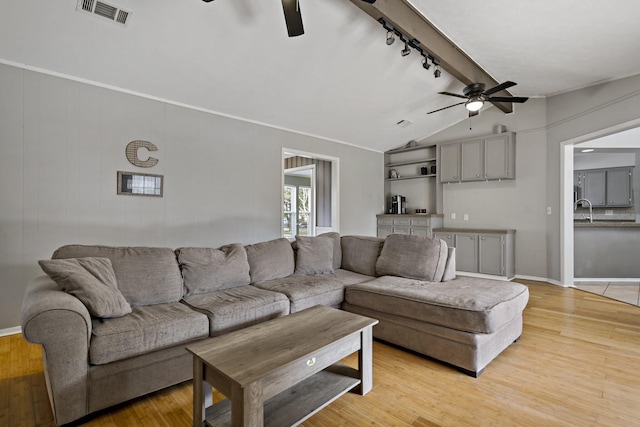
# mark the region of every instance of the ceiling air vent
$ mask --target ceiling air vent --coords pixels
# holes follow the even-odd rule
[[[77,10],[92,13],[92,14],[106,18],[113,22],[126,25],[131,11],[126,11],[119,7],[99,0],[78,0]]]

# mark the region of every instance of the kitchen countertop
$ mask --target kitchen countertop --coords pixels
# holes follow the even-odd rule
[[[478,233],[499,234],[512,234],[517,231],[513,229],[489,229],[467,228],[460,228],[444,227],[442,228],[434,228],[432,232],[442,232],[447,233],[445,232],[462,233]]]
[[[597,220],[592,223],[585,221],[574,221],[574,228],[632,228],[636,228],[640,229],[640,223],[628,221],[605,221]]]

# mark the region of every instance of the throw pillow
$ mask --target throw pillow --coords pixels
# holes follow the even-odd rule
[[[106,318],[120,317],[132,312],[132,308],[118,289],[114,271],[111,262],[108,258],[102,258],[87,257],[87,258],[43,260],[39,261],[42,270],[64,291],[78,298],[87,308],[90,314],[95,317]]]
[[[239,243],[224,246],[218,249],[208,248],[181,248],[176,251],[183,276],[187,295],[194,295],[250,284],[249,265],[245,248]]]
[[[342,256],[341,237],[338,232],[328,232],[319,235],[318,237],[325,237],[332,238],[334,242],[333,246],[334,250],[333,255],[333,269],[336,270],[341,268],[342,262]]]
[[[295,267],[294,251],[290,242],[285,237],[273,240],[245,246],[250,267],[250,272],[251,282],[255,283],[285,277],[293,274]]]
[[[446,266],[448,250],[447,245],[443,240],[410,235],[393,234],[386,237],[382,250],[376,264],[376,271],[378,275],[389,275],[428,281],[441,281]]]
[[[341,241],[342,247],[342,268],[358,273],[371,276],[376,276],[376,263],[384,242],[382,238],[363,236],[343,236]]]
[[[333,273],[334,239],[327,237],[296,236],[297,249],[295,273],[302,274],[318,274]]]

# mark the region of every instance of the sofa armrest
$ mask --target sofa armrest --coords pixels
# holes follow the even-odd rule
[[[456,275],[456,247],[448,247],[447,261],[446,261],[444,273],[441,281],[449,281],[455,279]]]
[[[40,276],[28,284],[23,300],[21,312],[21,324],[23,336],[28,342],[42,345],[44,372],[50,401],[56,424],[64,424],[75,420],[87,414],[87,391],[89,363],[88,358],[91,333],[91,318],[87,309],[77,298],[60,290],[56,284],[46,276]]]

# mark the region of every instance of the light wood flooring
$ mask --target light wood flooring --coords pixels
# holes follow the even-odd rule
[[[368,425],[429,427],[436,426],[640,426],[640,308],[579,290],[526,281],[519,281],[530,286],[530,301],[524,313],[524,331],[521,339],[495,359],[478,379],[466,376],[452,368],[407,351],[379,342],[374,342],[374,389],[364,397],[349,393],[302,424],[307,427],[362,426]],[[0,426],[53,426],[44,380],[39,346],[28,345],[19,335],[0,338]],[[187,382],[113,408],[83,421],[85,426],[191,426],[191,383]],[[345,362],[355,367],[356,357],[347,358]]]

